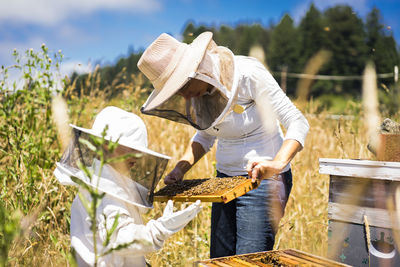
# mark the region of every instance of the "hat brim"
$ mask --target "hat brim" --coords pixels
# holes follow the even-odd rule
[[[142,146],[133,145],[125,142],[123,140],[119,140],[118,144],[147,154],[168,160],[172,158],[168,156],[154,151]],[[70,124],[71,127],[80,131],[86,133],[102,138],[102,136],[96,132],[91,129],[84,128],[76,126],[77,125]],[[104,138],[109,141],[117,142],[116,141],[118,140],[113,140],[108,136],[106,135]]]
[[[182,56],[181,60],[164,85],[161,89],[154,91],[151,97],[145,104],[142,110],[147,111],[153,109],[157,107],[166,101],[172,96],[187,82],[190,77],[197,69],[203,58],[208,46],[212,39],[212,32],[204,32],[197,37],[192,43],[187,46]]]

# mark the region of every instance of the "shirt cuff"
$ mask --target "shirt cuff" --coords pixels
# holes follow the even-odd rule
[[[208,152],[212,147],[215,141],[216,137],[214,136],[212,136],[203,132],[197,131],[196,133],[191,139],[192,142],[196,142],[201,144],[205,152]]]
[[[309,125],[307,121],[308,120],[301,120],[292,123],[286,133],[284,140],[293,139],[297,141],[301,144],[302,148],[304,147],[306,137],[309,130]]]

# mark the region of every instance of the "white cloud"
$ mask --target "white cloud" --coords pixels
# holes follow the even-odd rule
[[[97,37],[89,31],[84,31],[84,29],[75,27],[68,24],[64,24],[56,27],[58,29],[52,29],[52,32],[54,32],[53,39],[54,40],[63,42],[67,42],[69,44],[78,43],[82,43],[96,40]]]
[[[35,37],[30,39],[24,42],[17,42],[8,40],[0,41],[0,65],[8,66],[14,63],[13,57],[12,54],[14,49],[16,49],[20,54],[25,52],[28,49],[32,48],[35,50],[40,49],[41,45],[43,42],[43,38],[42,38],[38,36]]]
[[[104,10],[122,11],[134,13],[155,11],[161,9],[161,3],[157,0],[90,0],[15,0],[11,1],[3,0],[0,3],[0,22],[9,21],[20,23],[31,23],[45,25],[60,23],[69,17],[79,15],[86,15],[97,11]]]
[[[84,63],[80,61],[68,61],[70,62],[65,62],[61,63],[60,70],[61,74],[70,76],[73,72],[75,72],[79,74],[88,73],[93,71],[93,67],[91,63],[90,62],[86,63]]]

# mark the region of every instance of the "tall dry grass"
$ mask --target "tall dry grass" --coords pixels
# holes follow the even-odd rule
[[[354,120],[341,119],[337,120],[329,119],[327,110],[322,112],[319,103],[314,100],[299,106],[308,119],[310,128],[305,147],[292,161],[293,181],[293,188],[276,238],[275,249],[293,248],[326,257],[328,238],[328,220],[327,216],[329,176],[319,174],[319,158],[373,159],[373,155],[367,150],[368,136],[360,114],[354,113]],[[30,227],[26,234],[15,239],[9,254],[11,266],[69,266],[70,249],[69,228],[70,206],[77,189],[59,185],[49,168],[43,170],[41,179],[36,181],[35,189],[37,199],[45,200],[30,209],[30,213],[24,217]],[[108,91],[98,90],[98,74],[94,72],[85,86],[92,88],[91,95],[77,95],[73,84],[62,93],[67,100],[70,122],[85,127],[90,127],[96,114],[107,105],[113,105],[135,113],[142,117],[147,127],[150,148],[171,156],[166,172],[170,171],[181,156],[194,131],[191,127],[153,117],[140,115],[139,109],[148,95],[148,90],[141,87],[143,79],[140,75],[133,78],[131,83],[118,85],[122,92],[110,100]],[[189,225],[168,240],[162,249],[147,256],[149,263],[153,266],[189,266],[196,260],[209,258],[209,246],[211,203],[202,203],[203,209]],[[214,168],[212,163],[215,159],[215,147],[205,157],[198,162],[186,176],[187,179],[213,176]],[[154,209],[144,216],[145,221],[161,216],[165,203],[154,203]],[[20,187],[22,183],[14,182],[3,198],[13,199],[12,191]],[[21,164],[20,179],[26,179],[29,175]],[[55,127],[46,128],[43,125],[41,130],[54,134]],[[188,203],[174,203],[177,209],[183,208]],[[55,163],[60,155],[51,159]],[[164,185],[161,181],[158,188]],[[349,109],[355,108],[349,105]]]
[[[309,103],[306,112],[311,112],[307,117],[310,124],[310,131],[306,141],[306,146],[295,158],[292,163],[293,177],[293,188],[285,211],[285,215],[281,221],[275,244],[275,249],[293,248],[326,257],[328,238],[328,220],[327,216],[329,176],[319,174],[319,158],[325,157],[334,158],[371,159],[372,157],[366,146],[368,141],[361,120],[336,120],[326,119],[324,113],[316,115],[312,111],[317,109],[317,103]],[[204,259],[209,258],[210,207],[210,203],[203,203],[203,210],[189,226],[168,240],[162,250],[149,256],[150,263],[156,266],[187,266],[196,259]],[[185,146],[193,132],[190,128],[170,122],[164,122],[157,118],[143,117],[149,130],[149,141],[153,149],[161,150],[173,157],[168,166],[172,168],[174,164],[184,152]],[[212,175],[213,171],[211,163],[216,155],[214,150],[204,158],[188,173],[187,178],[198,178]],[[147,218],[161,215],[163,204],[156,203],[154,210],[148,214]]]

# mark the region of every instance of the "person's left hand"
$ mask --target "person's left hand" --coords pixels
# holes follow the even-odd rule
[[[278,174],[283,170],[286,165],[284,162],[272,160],[249,160],[249,161],[246,168],[248,173],[249,178],[251,178],[253,183],[257,181],[255,180],[260,180],[269,178],[274,176]]]
[[[199,212],[202,208],[200,200],[197,201],[186,208],[176,212],[173,212],[173,204],[172,200],[168,200],[167,204],[164,210],[162,217],[158,218],[157,221],[162,223],[165,228],[173,233],[177,232],[186,226]]]

